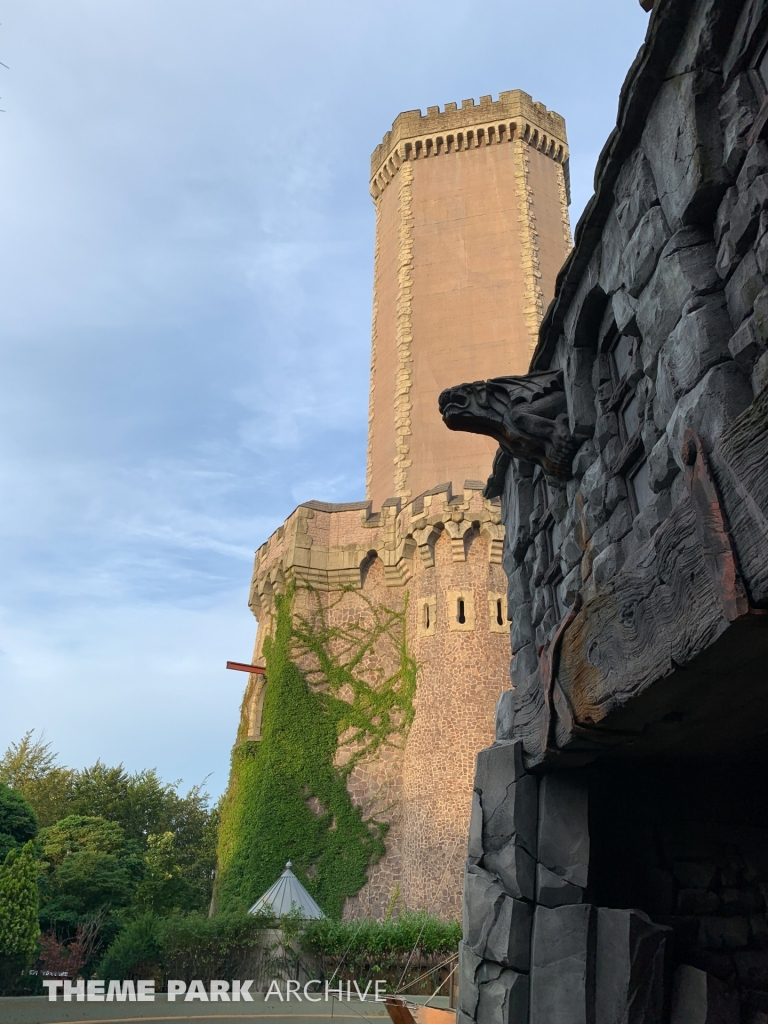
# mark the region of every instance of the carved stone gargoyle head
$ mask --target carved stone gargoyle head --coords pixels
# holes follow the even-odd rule
[[[555,480],[564,481],[572,476],[572,461],[581,442],[570,433],[562,370],[530,373],[524,376],[495,378],[448,388],[439,396],[439,407],[445,423],[451,429],[483,434],[494,438],[510,456],[540,465],[548,476]]]

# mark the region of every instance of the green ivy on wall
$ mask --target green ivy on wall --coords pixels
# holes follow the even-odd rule
[[[347,788],[347,778],[357,761],[374,753],[382,744],[401,744],[412,721],[418,665],[407,651],[405,628],[407,601],[402,611],[378,606],[354,588],[342,588],[331,598],[330,607],[352,595],[361,602],[360,614],[343,625],[330,625],[321,595],[307,588],[307,615],[295,612],[296,585],[291,584],[284,596],[277,596],[273,634],[265,640],[267,686],[263,706],[260,741],[241,740],[233,751],[231,773],[220,826],[215,904],[218,911],[247,909],[278,877],[289,858],[297,875],[329,917],[340,917],[345,899],[357,894],[366,881],[368,867],[385,853],[386,824],[366,817],[352,804]],[[347,748],[343,766],[337,766],[339,744]],[[394,662],[398,668],[389,676],[382,666]]]

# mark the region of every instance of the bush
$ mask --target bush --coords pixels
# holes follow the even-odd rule
[[[165,988],[168,978],[190,981],[196,978],[207,981],[213,978],[256,978],[264,944],[264,930],[272,922],[266,917],[243,914],[234,915],[220,914],[211,919],[198,911],[159,918],[146,914],[128,924],[108,949],[96,972],[99,977],[117,979],[155,978],[158,988]]]
[[[317,920],[308,923],[303,933],[303,947],[318,958],[324,974],[330,976],[337,971],[337,977],[361,980],[386,977],[389,989],[398,984],[404,971],[403,988],[420,975],[435,968],[457,952],[462,930],[460,922],[443,920],[424,913],[406,912],[397,918],[381,921],[366,919],[359,921]],[[432,991],[453,968],[451,964],[424,986],[425,991]],[[415,994],[418,989],[409,989]]]

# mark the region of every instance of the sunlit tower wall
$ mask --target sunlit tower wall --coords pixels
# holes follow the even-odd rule
[[[568,151],[564,119],[520,90],[502,92],[495,102],[488,96],[444,106],[401,113],[371,157],[371,191],[377,212],[367,478],[367,496],[376,508],[393,496],[408,501],[444,482],[461,491],[465,480],[487,473],[496,443],[473,434],[447,435],[435,399],[442,389],[457,382],[527,372],[540,321],[554,290],[555,278],[571,246],[568,212]]]

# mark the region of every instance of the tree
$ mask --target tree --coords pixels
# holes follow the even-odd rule
[[[146,860],[146,885],[139,891],[139,907],[153,907],[157,913],[173,910],[206,909],[210,902],[214,875],[219,811],[208,807],[208,795],[197,785],[183,795],[178,792],[179,783],[164,784],[154,769],[129,774],[121,764],[112,768],[100,761],[80,771],[62,767],[51,745],[29,731],[18,743],[12,743],[0,758],[0,779],[13,789],[14,799],[20,794],[29,801],[46,833],[47,854],[43,857],[43,890],[45,920],[67,921],[72,927],[94,902],[96,889],[90,890],[86,879],[99,880],[99,892],[113,908],[123,907],[121,891],[126,876],[117,869],[122,856],[116,849],[101,848],[108,838],[101,826],[85,825],[85,820],[115,823],[119,828],[120,843],[132,844],[133,855],[140,851]],[[3,840],[2,813],[0,813],[0,851],[4,852],[27,837]],[[53,853],[60,845],[77,858],[67,865]],[[128,872],[133,885],[141,874],[133,866]],[[93,846],[97,832],[102,838]]]
[[[0,782],[0,863],[2,863],[9,852],[19,848],[36,836],[38,829],[38,821],[32,806],[22,795],[15,790]]]
[[[0,759],[0,780],[26,798],[35,810],[41,827],[47,827],[68,813],[67,804],[75,772],[58,764],[58,756],[43,738],[33,740],[34,730],[29,730],[19,742],[11,744]]]
[[[37,877],[38,869],[35,853],[35,844],[30,840],[19,850],[13,849],[8,853],[0,870],[0,955],[19,958],[27,965],[35,955],[40,931],[38,920],[38,890]]]
[[[144,860],[138,844],[126,838],[124,831],[118,823],[93,816],[70,815],[39,834],[42,847],[41,870],[41,918],[49,927],[62,928],[72,933],[90,916],[106,907],[115,918],[115,912],[130,906],[144,871]],[[111,919],[107,924],[114,928],[118,923]]]

